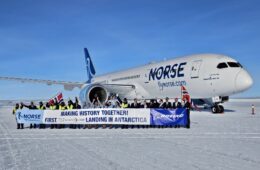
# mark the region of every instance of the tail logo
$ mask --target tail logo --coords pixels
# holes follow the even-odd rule
[[[87,70],[90,76],[93,77],[95,75],[95,71],[93,65],[91,65],[91,63],[90,58],[87,58],[87,67],[86,65],[87,69]]]
[[[93,64],[89,54],[87,48],[84,49],[85,55],[86,69],[87,69],[88,77],[88,81],[86,82],[91,83],[91,81],[96,72]]]

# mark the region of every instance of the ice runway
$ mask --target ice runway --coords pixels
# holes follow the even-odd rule
[[[235,100],[225,104],[227,111],[223,114],[214,115],[206,111],[191,113],[191,129],[186,129],[182,128],[178,129],[173,128],[161,129],[31,129],[17,130],[14,117],[11,113],[11,107],[1,107],[0,112],[0,169],[107,169],[181,169],[185,170],[190,169],[248,169],[260,169],[260,111],[260,100]],[[251,104],[255,104],[257,115],[251,115]]]

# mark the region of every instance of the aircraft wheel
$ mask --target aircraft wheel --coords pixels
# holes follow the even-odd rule
[[[218,110],[217,106],[213,106],[211,109],[212,113],[217,113],[218,111]]]
[[[224,111],[224,107],[221,105],[219,105],[219,113],[223,113]]]

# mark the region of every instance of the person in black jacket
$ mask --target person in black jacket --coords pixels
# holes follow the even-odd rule
[[[140,108],[140,102],[139,104],[136,98],[135,98],[133,103],[131,104],[130,108]]]
[[[159,99],[159,104],[158,102],[159,106],[158,108],[164,108],[163,105],[164,104],[163,99]]]
[[[141,103],[141,108],[150,108],[150,103],[149,103],[145,100],[144,100],[142,105]]]
[[[55,97],[54,104],[56,108],[55,110],[59,110],[59,103]],[[63,101],[63,100],[62,99],[62,101]],[[61,102],[61,101],[60,100],[60,102]]]
[[[26,107],[31,110],[37,110],[37,105],[36,107],[32,101],[31,101],[30,105],[26,105],[22,103],[21,102],[22,106]],[[33,128],[31,127],[36,128],[36,124],[30,124],[30,128]]]
[[[130,108],[141,108],[141,106],[137,99],[138,98],[135,98],[133,103],[131,103]],[[131,128],[134,128],[135,126],[136,125],[132,125]],[[128,128],[127,124],[124,128]],[[137,127],[139,128],[141,126],[138,125]]]
[[[186,128],[190,128],[190,111],[191,105],[187,98],[184,98],[184,104],[183,108],[187,109],[187,123]]]
[[[169,98],[167,96],[164,103],[163,102],[163,107],[164,109],[168,109],[172,108],[172,105],[170,101],[169,103]]]
[[[150,108],[159,108],[159,104],[156,99],[151,99],[150,104]]]
[[[160,105],[157,100],[158,99],[154,99],[155,104],[154,102],[155,108],[159,108],[159,104]]]
[[[175,102],[173,102],[172,107],[173,109],[182,108],[182,106],[181,102],[178,101],[178,98],[175,98]]]
[[[154,99],[151,99],[150,102],[150,108],[155,108],[154,105]]]
[[[79,101],[77,97],[75,97],[75,101],[74,106],[75,109],[81,109],[82,108],[80,104],[79,105]],[[80,125],[79,123],[77,127],[80,129],[82,127],[81,123]]]
[[[80,105],[77,97],[75,97],[75,101],[74,106],[75,109],[81,109],[81,105]]]

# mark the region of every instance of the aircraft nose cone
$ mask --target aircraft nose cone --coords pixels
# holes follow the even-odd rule
[[[253,83],[253,79],[252,78],[248,73],[247,71],[243,70],[241,70],[238,74],[236,78],[235,83],[236,90],[237,92],[241,92],[246,90],[251,87]]]

